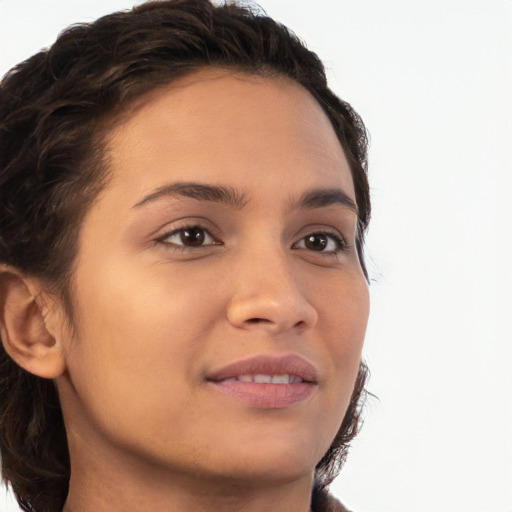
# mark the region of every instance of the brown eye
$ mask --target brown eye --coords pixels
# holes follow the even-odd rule
[[[217,243],[209,232],[205,229],[199,226],[192,226],[188,227],[180,228],[160,238],[159,241],[168,246],[174,246],[182,248],[196,248],[217,245]]]
[[[312,234],[304,238],[304,244],[307,249],[315,251],[323,251],[327,247],[328,243],[328,237],[324,234]]]
[[[340,236],[329,233],[318,232],[309,234],[298,241],[294,246],[294,248],[303,249],[310,251],[327,253],[328,254],[336,254],[345,250],[347,247],[345,240]]]
[[[188,228],[180,230],[180,239],[183,245],[189,246],[193,246],[193,247],[202,245],[204,242],[206,237],[205,234],[205,230],[198,228],[192,227],[194,228]]]

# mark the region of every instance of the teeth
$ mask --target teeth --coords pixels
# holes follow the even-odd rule
[[[249,374],[245,374],[234,377],[226,379],[225,378],[225,382],[231,382],[235,381],[246,382],[263,383],[282,384],[299,383],[303,382],[303,379],[297,376],[286,374],[275,375],[257,374],[253,375]]]
[[[256,383],[271,383],[272,381],[272,377],[268,375],[267,375],[255,374],[253,380]]]
[[[290,376],[286,374],[282,374],[284,375],[276,375],[272,377],[272,383],[284,384],[288,384],[290,381]]]

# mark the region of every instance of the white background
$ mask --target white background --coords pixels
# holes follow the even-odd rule
[[[332,88],[352,104],[365,120],[371,135],[370,167],[374,209],[368,247],[372,278],[372,315],[364,354],[373,372],[369,389],[379,397],[368,405],[365,427],[332,491],[357,512],[415,511],[512,511],[512,334],[510,324],[512,305],[512,192],[512,0],[261,0],[268,13],[291,27],[326,63]],[[72,22],[93,20],[100,15],[133,5],[129,0],[0,0],[0,73],[53,41],[57,33]],[[0,512],[17,511],[0,489]]]

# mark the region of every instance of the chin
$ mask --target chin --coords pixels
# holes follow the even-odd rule
[[[312,477],[317,464],[325,452],[318,452],[314,447],[306,448],[304,444],[300,446],[292,446],[288,443],[277,444],[269,443],[266,447],[252,446],[241,449],[232,457],[224,457],[224,465],[216,466],[223,469],[223,475],[234,480],[256,482],[260,483],[269,482],[276,484],[295,481],[307,477]]]
[[[259,487],[263,485],[277,486],[295,482],[305,479],[313,479],[315,469],[315,465],[305,465],[303,464],[296,466],[290,463],[282,464],[250,464],[246,461],[245,466],[235,468],[231,467],[217,477],[223,482],[232,482],[233,485],[250,487],[255,486]]]

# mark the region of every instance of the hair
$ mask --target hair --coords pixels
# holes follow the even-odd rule
[[[362,121],[349,104],[338,98],[328,87],[322,62],[288,29],[267,16],[260,10],[235,4],[215,5],[208,0],[162,0],[145,3],[130,10],[105,16],[90,24],[74,25],[63,32],[51,47],[38,53],[10,70],[0,84],[0,263],[15,267],[25,275],[36,277],[63,301],[68,313],[72,315],[72,299],[69,288],[77,247],[77,237],[84,215],[109,178],[104,138],[130,101],[196,70],[211,66],[257,75],[286,77],[300,84],[312,94],[330,120],[350,165],[358,210],[356,246],[364,274],[368,278],[363,256],[364,235],[370,218],[370,204],[367,174],[367,134]],[[70,464],[64,423],[54,382],[30,374],[14,363],[0,343],[0,446],[3,480],[11,485],[22,506],[29,504],[39,512],[60,512],[68,494]],[[322,495],[340,470],[347,455],[349,444],[359,430],[368,372],[366,365],[361,362],[350,404],[338,434],[316,469],[313,503],[322,504]]]

